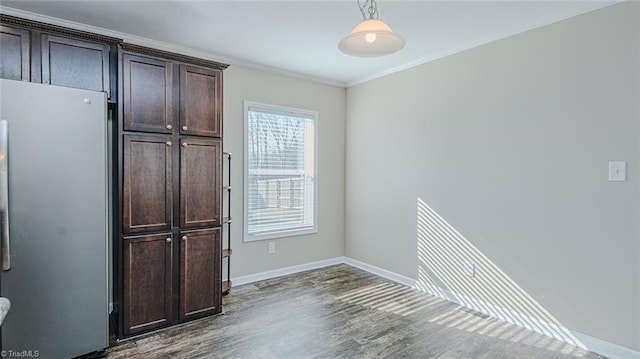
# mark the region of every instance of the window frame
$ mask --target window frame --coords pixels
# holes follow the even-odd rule
[[[243,242],[250,242],[313,234],[318,232],[318,142],[318,136],[319,114],[317,111],[257,102],[254,101],[244,100],[243,105],[243,170]],[[312,119],[313,123],[313,206],[313,226],[288,229],[283,229],[260,234],[249,234],[248,222],[249,216],[249,164],[248,137],[249,118],[248,114],[250,108],[283,115],[306,117]]]

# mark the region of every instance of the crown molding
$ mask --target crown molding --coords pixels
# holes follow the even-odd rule
[[[199,58],[177,54],[173,52],[169,52],[143,46],[126,43],[122,43],[121,46],[122,50],[153,56],[159,57],[176,61],[189,63],[219,70],[225,70],[229,65],[214,61],[204,60]]]
[[[26,28],[39,30],[42,31],[53,32],[64,35],[68,35],[79,38],[117,45],[123,41],[119,38],[101,35],[94,33],[70,28],[37,21],[0,13],[0,22]]]
[[[181,54],[187,56],[234,66],[239,66],[255,70],[298,79],[342,88],[346,88],[346,83],[329,79],[317,77],[283,69],[259,64],[254,62],[242,60],[231,57],[227,57],[182,46],[170,43],[112,30],[39,14],[12,8],[0,5],[0,14],[4,14],[44,23],[92,33],[114,38],[121,39],[123,43],[151,48],[163,51]]]

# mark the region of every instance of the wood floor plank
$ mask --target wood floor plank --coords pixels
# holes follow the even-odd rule
[[[268,358],[431,358],[448,359],[471,358],[565,358],[604,359],[601,356],[494,318],[483,316],[441,299],[398,284],[344,264],[236,287],[223,300],[224,315],[204,319],[110,347],[107,357],[112,359],[129,358]]]

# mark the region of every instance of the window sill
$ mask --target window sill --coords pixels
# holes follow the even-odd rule
[[[289,237],[306,235],[318,233],[318,229],[315,227],[311,228],[286,230],[274,232],[264,233],[265,234],[248,235],[245,233],[243,240],[243,242],[250,242],[266,240]]]

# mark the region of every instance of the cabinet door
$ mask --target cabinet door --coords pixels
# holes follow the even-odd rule
[[[180,133],[184,134],[211,137],[222,137],[222,72],[218,70],[206,69],[184,65],[180,65]]]
[[[30,32],[26,30],[14,28],[3,25],[0,28],[0,78],[15,80],[30,81]]]
[[[123,254],[123,325],[125,335],[146,331],[167,325],[172,322],[172,256],[171,233],[131,237],[124,237]]]
[[[180,320],[187,320],[221,312],[221,239],[220,228],[209,229],[181,232],[180,259]]]
[[[180,167],[180,227],[194,227],[215,226],[221,224],[221,211],[222,141],[217,139],[181,138]]]
[[[167,133],[171,133],[174,125],[174,109],[172,95],[172,63],[129,54],[124,54],[122,58],[123,84],[123,96],[124,112],[123,116],[124,130]]]
[[[48,84],[106,92],[111,99],[109,68],[109,45],[101,44],[51,35],[43,34],[41,38],[42,58],[42,82]]]
[[[123,161],[122,165],[123,173],[123,219],[122,226],[125,233],[170,229],[172,225],[172,149],[173,145],[169,136],[155,136],[123,135]]]

